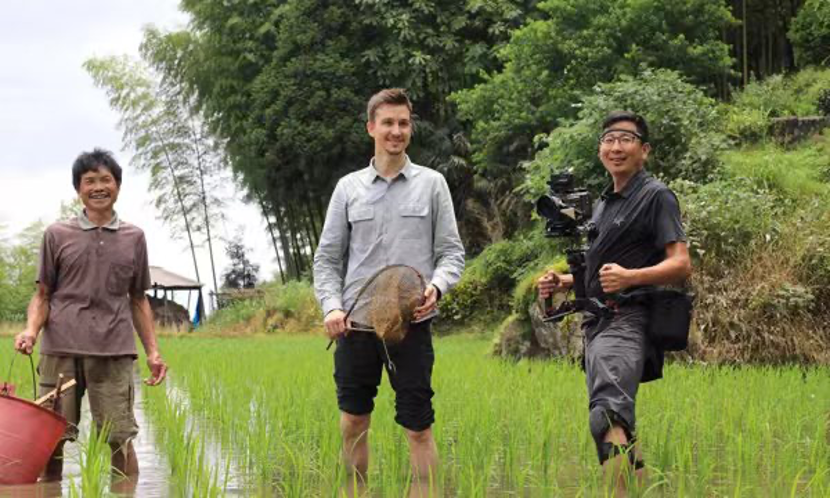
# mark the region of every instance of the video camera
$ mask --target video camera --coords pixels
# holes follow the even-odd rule
[[[592,212],[592,203],[588,191],[583,188],[574,188],[574,175],[568,171],[561,173],[552,173],[550,179],[547,183],[549,187],[549,193],[539,198],[536,203],[536,209],[538,214],[546,219],[545,234],[549,237],[577,237],[583,233],[586,222],[590,220]]]
[[[572,247],[566,249],[566,257],[570,272],[574,279],[573,283],[574,299],[564,301],[554,311],[552,303],[552,296],[545,300],[545,322],[559,322],[570,314],[586,311],[592,313],[598,317],[607,317],[612,315],[613,311],[597,298],[586,298],[585,280],[587,243],[584,237],[591,229],[592,203],[589,192],[583,188],[576,188],[573,174],[569,172],[552,173],[548,182],[549,192],[538,199],[536,203],[536,212],[546,220],[545,236],[555,238],[567,237],[572,239]]]

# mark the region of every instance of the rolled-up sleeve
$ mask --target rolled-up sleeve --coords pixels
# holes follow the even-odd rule
[[[448,186],[444,177],[440,176],[433,193],[433,201],[435,208],[433,212],[434,220],[434,263],[435,269],[430,283],[436,286],[443,296],[447,294],[460,280],[465,264],[465,251],[459,235],[452,200]]]
[[[345,266],[345,260],[349,243],[349,232],[347,208],[347,198],[342,179],[337,185],[332,194],[319,244],[315,254],[313,271],[315,295],[320,303],[324,316],[336,309],[343,309],[343,299],[342,295]]]

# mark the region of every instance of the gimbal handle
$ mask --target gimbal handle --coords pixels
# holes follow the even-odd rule
[[[545,316],[542,320],[545,323],[553,322],[558,323],[567,316],[579,312],[588,312],[593,314],[599,318],[609,318],[614,315],[615,311],[597,298],[576,298],[572,300],[565,301],[552,313]]]

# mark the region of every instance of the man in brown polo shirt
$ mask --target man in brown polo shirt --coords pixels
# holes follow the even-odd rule
[[[145,291],[151,286],[145,238],[142,230],[119,219],[113,208],[119,194],[122,176],[121,168],[109,152],[98,149],[77,157],[72,169],[74,186],[84,206],[76,218],[49,226],[44,235],[40,258],[38,286],[29,306],[27,328],[15,338],[15,348],[22,353],[30,355],[43,328],[39,367],[41,396],[54,388],[59,374],[78,383],[62,400],[61,411],[70,423],[64,440],[73,440],[77,437],[82,396],[88,392],[90,409],[94,423],[100,429],[106,420],[110,422],[109,444],[112,450],[112,464],[115,469],[128,476],[138,475],[138,465],[131,441],[139,431],[133,413],[134,388],[133,383],[134,362],[137,357],[133,330],[137,332],[146,353],[151,376],[145,383],[156,386],[164,380],[167,368],[158,351],[152,313]],[[42,477],[48,480],[61,479],[63,443],[60,443]]]

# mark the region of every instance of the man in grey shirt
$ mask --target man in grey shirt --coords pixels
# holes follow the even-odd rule
[[[403,89],[385,89],[376,94],[369,100],[367,129],[375,144],[375,155],[368,167],[342,177],[332,195],[314,264],[315,291],[323,309],[326,331],[337,343],[334,374],[341,417],[343,455],[351,482],[362,488],[366,482],[369,458],[368,431],[384,363],[384,355],[379,339],[371,334],[347,332],[346,313],[364,282],[378,270],[392,264],[404,264],[416,268],[428,282],[422,305],[416,309],[415,319],[402,343],[389,346],[389,356],[397,368],[388,378],[396,394],[396,422],[404,427],[409,444],[411,463],[414,475],[413,494],[426,494],[439,461],[431,427],[433,421],[431,378],[434,356],[429,322],[437,313],[436,302],[458,282],[464,267],[464,250],[459,237],[451,198],[446,181],[440,173],[412,163],[405,153],[412,134],[411,104]]]
[[[159,353],[152,313],[145,291],[151,286],[145,237],[141,229],[120,219],[113,208],[121,189],[122,169],[108,151],[96,149],[79,155],[72,167],[73,184],[84,206],[76,218],[48,226],[43,238],[37,287],[28,309],[28,320],[25,330],[16,336],[15,349],[30,356],[42,330],[39,365],[41,396],[55,388],[59,375],[78,384],[62,398],[60,410],[69,423],[63,439],[54,452],[42,476],[43,480],[60,480],[62,475],[64,441],[76,439],[80,422],[82,397],[87,396],[93,421],[99,431],[109,421],[108,442],[112,451],[112,467],[130,478],[138,475],[138,464],[132,441],[139,431],[134,415],[134,362],[137,357],[135,339],[136,332],[145,350],[151,375],[147,385],[159,385],[166,376],[167,367]]]

